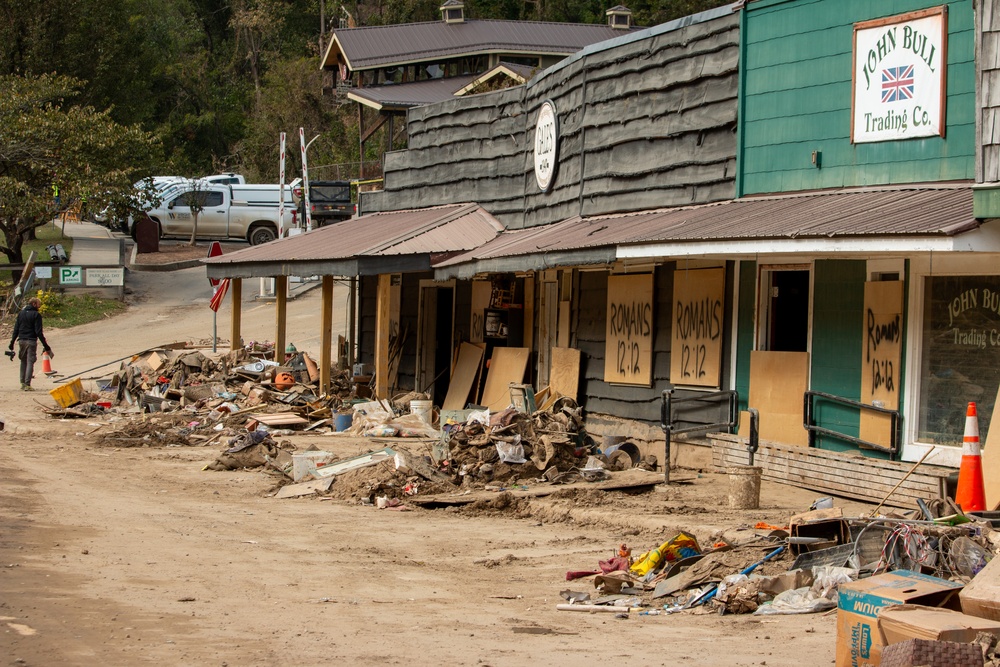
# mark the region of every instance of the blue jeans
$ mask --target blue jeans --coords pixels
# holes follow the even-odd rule
[[[20,377],[21,384],[30,385],[33,375],[34,366],[37,356],[37,340],[30,341],[19,341]]]

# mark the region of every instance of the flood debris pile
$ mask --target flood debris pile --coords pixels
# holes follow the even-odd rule
[[[91,417],[105,415],[111,427],[102,431],[98,438],[110,445],[205,445],[243,430],[253,431],[256,423],[280,430],[333,428],[333,418],[346,402],[352,400],[354,389],[347,372],[332,372],[330,392],[319,392],[319,369],[306,352],[292,353],[280,364],[259,356],[273,353],[257,342],[235,351],[214,353],[180,344],[145,351],[123,360],[118,370],[97,380],[98,393],[82,391],[78,379],[51,392],[59,407],[44,410],[50,415],[60,417]]]
[[[1000,534],[1000,512],[964,512],[951,502],[923,503],[914,512],[848,517],[827,498],[821,498],[809,511],[791,516],[784,527],[765,523],[701,537],[684,530],[637,554],[625,542],[617,545],[591,569],[567,571],[566,580],[579,582],[560,593],[565,602],[556,606],[559,611],[608,612],[623,618],[691,613],[782,615],[837,610],[837,665],[1000,665],[996,647],[1000,632]],[[928,655],[936,651],[944,661],[886,662],[886,655]],[[579,586],[589,579],[590,588]]]

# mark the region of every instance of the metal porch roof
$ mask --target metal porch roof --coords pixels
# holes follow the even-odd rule
[[[478,205],[465,203],[423,209],[373,213],[258,246],[254,246],[229,254],[203,260],[208,266],[208,277],[270,277],[278,275],[353,275],[382,272],[387,265],[390,271],[430,268],[430,256],[470,250],[494,238],[503,228],[497,220]]]
[[[973,216],[971,185],[965,183],[958,185],[932,185],[841,190],[750,197],[705,205],[586,217],[575,217],[543,227],[507,231],[483,246],[435,264],[435,268],[454,275],[472,275],[480,266],[493,270],[523,270],[548,268],[571,255],[581,264],[603,263],[610,249],[633,246],[675,244],[678,249],[686,244],[711,242],[720,244],[741,240],[766,242],[778,240],[953,236],[978,228],[980,223]]]

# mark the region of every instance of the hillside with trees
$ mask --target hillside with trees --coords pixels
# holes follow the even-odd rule
[[[93,110],[117,125],[146,133],[155,140],[156,151],[142,151],[117,168],[129,177],[168,173],[192,176],[223,171],[239,171],[252,181],[276,181],[278,168],[277,149],[279,131],[288,132],[291,156],[296,153],[298,127],[304,127],[308,139],[320,135],[308,152],[312,178],[348,178],[356,176],[358,141],[356,110],[336,95],[331,75],[319,70],[319,56],[332,28],[348,17],[355,26],[438,20],[440,2],[427,0],[381,0],[340,4],[319,0],[42,0],[35,2],[0,0],[0,74],[16,77],[54,75],[72,80],[75,93],[52,103]],[[466,7],[469,17],[601,23],[610,4],[587,0],[468,0]],[[628,4],[638,25],[648,26],[726,3],[716,0],[642,0]],[[298,168],[289,159],[289,174],[294,176]]]

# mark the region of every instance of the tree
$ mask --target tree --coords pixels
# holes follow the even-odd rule
[[[63,206],[86,197],[93,210],[136,211],[134,181],[147,174],[159,163],[159,145],[155,138],[135,126],[123,126],[111,120],[109,112],[72,104],[68,101],[80,91],[81,81],[56,75],[27,76],[7,75],[0,78],[0,124],[0,231],[4,238],[0,250],[11,263],[22,263],[21,250],[30,233],[50,220],[54,214],[53,185],[57,186]]]
[[[204,183],[199,180],[194,180],[191,185],[191,190],[186,193],[183,197],[184,203],[190,208],[193,219],[192,233],[189,243],[190,246],[196,246],[199,217],[205,206],[208,193],[204,188]]]

